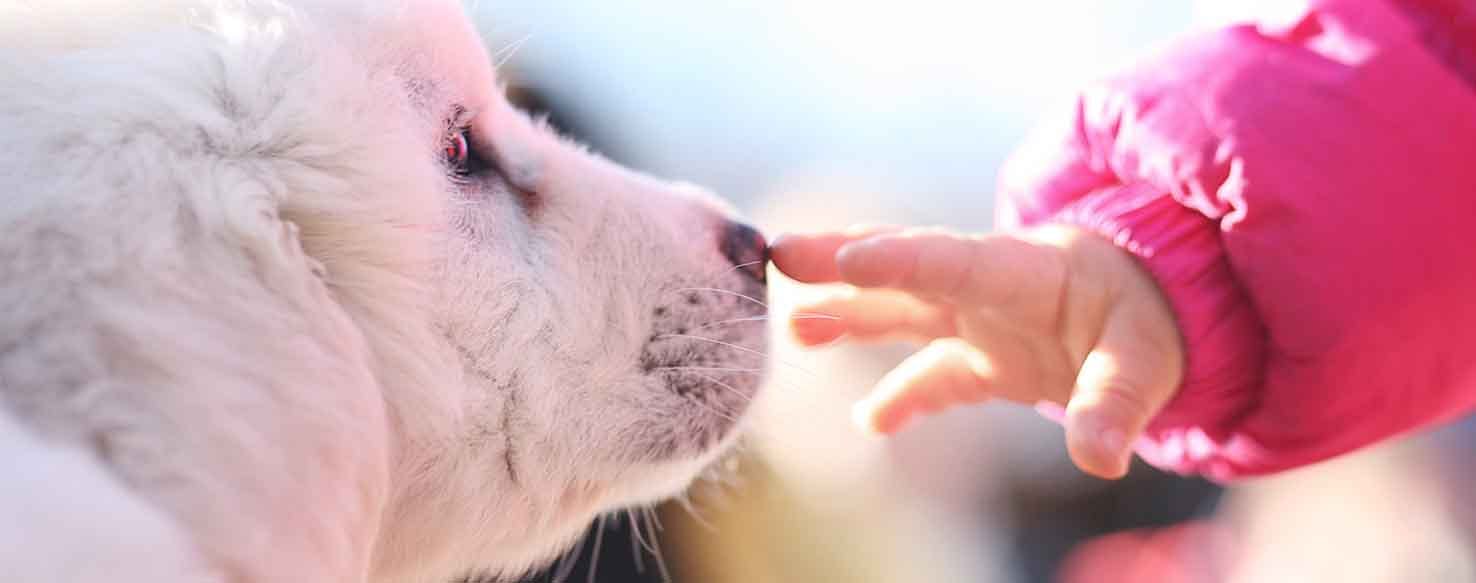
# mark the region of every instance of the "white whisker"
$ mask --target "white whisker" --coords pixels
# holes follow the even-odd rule
[[[585,545],[586,538],[582,537],[573,549],[560,560],[551,580],[554,583],[566,583],[568,578],[571,574],[580,556]]]
[[[764,358],[769,358],[769,355],[764,352],[745,347],[715,339],[686,334],[664,334],[656,337],[659,338],[681,338],[690,340],[706,342],[727,347],[732,349],[751,354]],[[786,361],[780,361],[780,363],[817,379],[819,377],[815,373],[793,364]]]
[[[652,549],[658,570],[661,576],[663,583],[672,583],[671,575],[666,565],[654,524],[651,524],[650,528],[651,532],[652,540],[656,541]],[[654,520],[650,514],[644,514],[647,521]]]
[[[648,507],[644,510],[650,517],[658,532],[664,532],[664,527],[661,522],[659,514],[654,507]]]
[[[769,309],[769,305],[762,301],[747,295],[734,291],[716,288],[695,287],[693,288],[681,288],[675,290],[671,293],[706,292],[735,297],[751,302],[765,309]]]
[[[663,338],[679,338],[698,341],[708,342],[737,350],[743,352],[767,358],[767,354],[761,351],[741,346],[720,340],[695,335],[670,333],[657,336],[658,339]]]
[[[755,266],[764,264],[768,260],[760,260],[736,265],[719,276],[725,276],[734,272]]]
[[[587,578],[586,583],[595,583],[598,563],[600,558],[602,544],[605,531],[607,516],[601,516],[597,522],[596,529],[596,533],[591,557],[591,561]]]
[[[718,321],[703,324],[694,328],[696,330],[702,330],[725,325],[742,323],[757,322],[763,322],[769,320],[770,316],[760,316],[740,318]]]
[[[763,322],[771,319],[770,315],[758,316],[732,319],[713,322],[699,326],[696,329],[700,330],[723,325],[750,322]],[[794,320],[821,320],[840,321],[842,318],[835,316],[820,314],[792,314],[789,319]]]
[[[676,371],[717,372],[750,373],[764,373],[765,369],[749,368],[735,368],[713,367],[681,366],[668,366],[664,367],[658,367],[653,370]]]
[[[737,424],[739,420],[730,413],[723,412],[714,406],[703,402],[699,399],[693,398],[687,398],[688,401],[730,423]]]
[[[716,385],[729,391],[740,398],[745,403],[750,403],[752,400],[752,396],[746,394],[734,387],[715,378],[694,372],[693,375]]]
[[[767,373],[767,369],[751,368],[700,367],[696,366],[668,366],[666,367],[658,367],[652,370],[672,372],[713,372],[763,375]],[[775,384],[789,390],[800,390],[799,385],[777,378],[767,378],[762,382]],[[696,375],[714,382],[715,381],[703,375]]]
[[[492,59],[494,62],[493,69],[501,69],[507,62],[511,60],[532,37],[533,33],[528,33],[519,39],[500,49],[493,55]]]
[[[635,567],[638,574],[645,574],[645,567],[642,549],[643,537],[636,522],[635,516],[632,510],[628,509],[625,512],[631,532],[630,536],[632,553]]]
[[[689,494],[685,494],[677,498],[677,502],[682,506],[695,523],[702,527],[711,533],[716,534],[719,530],[699,512],[691,500]]]
[[[656,548],[655,559],[663,583],[672,583],[672,578],[665,561],[659,543]]]
[[[653,545],[646,539],[644,531],[641,527],[641,523],[638,519],[638,516],[633,509],[627,509],[627,514],[636,539],[643,548],[654,556],[655,552]]]

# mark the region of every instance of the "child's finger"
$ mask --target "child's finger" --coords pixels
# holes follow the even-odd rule
[[[991,387],[995,380],[994,368],[988,357],[960,339],[943,339],[935,341],[920,351],[912,355],[882,379],[873,393],[853,407],[853,418],[861,428],[874,433],[888,435],[899,432],[914,416],[936,412],[955,405],[983,403],[991,397]]]
[[[956,331],[952,310],[925,303],[904,293],[885,290],[860,290],[852,289],[798,308],[791,316],[791,328],[796,339],[806,346],[825,344],[846,335],[861,341],[901,339],[912,340],[926,340],[955,335]]]
[[[902,231],[902,227],[858,225],[844,231],[809,234],[785,234],[775,239],[771,246],[771,259],[774,265],[788,277],[804,283],[830,283],[838,281],[839,277],[835,264],[837,250],[849,243],[882,234]]]
[[[1103,478],[1116,479],[1126,474],[1131,460],[1133,445],[1151,420],[1173,396],[1181,380],[1183,365],[1170,343],[1179,342],[1175,332],[1150,329],[1143,324],[1146,320],[1141,310],[1126,308],[1110,316],[1099,343],[1086,359],[1078,376],[1077,386],[1066,409],[1065,427],[1068,449],[1073,461],[1084,471]]]
[[[837,252],[836,267],[841,280],[859,287],[899,289],[927,299],[982,305],[1005,303],[1020,298],[1056,303],[1066,275],[1064,253],[1058,248],[1006,236],[971,237],[936,231],[926,231],[882,235],[845,245]]]

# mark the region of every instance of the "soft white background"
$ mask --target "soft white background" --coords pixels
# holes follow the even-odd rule
[[[1090,0],[853,2],[844,0],[482,0],[479,4],[486,30],[500,43],[524,40],[515,61],[533,76],[529,81],[577,99],[583,115],[619,146],[622,161],[662,175],[704,183],[745,205],[787,184],[840,174],[850,181],[872,183],[873,190],[905,194],[922,218],[979,221],[985,219],[997,164],[1050,101],[1068,96],[1070,90],[1191,26],[1193,3],[1173,0]]]

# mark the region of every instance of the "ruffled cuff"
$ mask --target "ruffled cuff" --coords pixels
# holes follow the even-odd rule
[[[1264,370],[1265,334],[1257,313],[1234,276],[1223,247],[1217,222],[1175,200],[1172,196],[1146,183],[1105,187],[1075,201],[1056,214],[1052,221],[1097,233],[1136,256],[1155,279],[1171,305],[1187,354],[1185,377],[1178,393],[1150,425],[1135,448],[1152,465],[1184,474],[1199,474],[1218,480],[1232,479],[1244,461],[1233,458],[1253,453],[1232,437],[1235,424],[1258,405]]]

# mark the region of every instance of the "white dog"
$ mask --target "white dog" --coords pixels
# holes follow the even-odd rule
[[[634,175],[559,139],[503,100],[486,50],[453,0],[5,0],[0,3],[0,461],[0,580],[34,582],[446,582],[469,575],[516,576],[562,552],[601,513],[679,493],[730,444],[759,383],[763,335],[764,240],[699,191]]]

